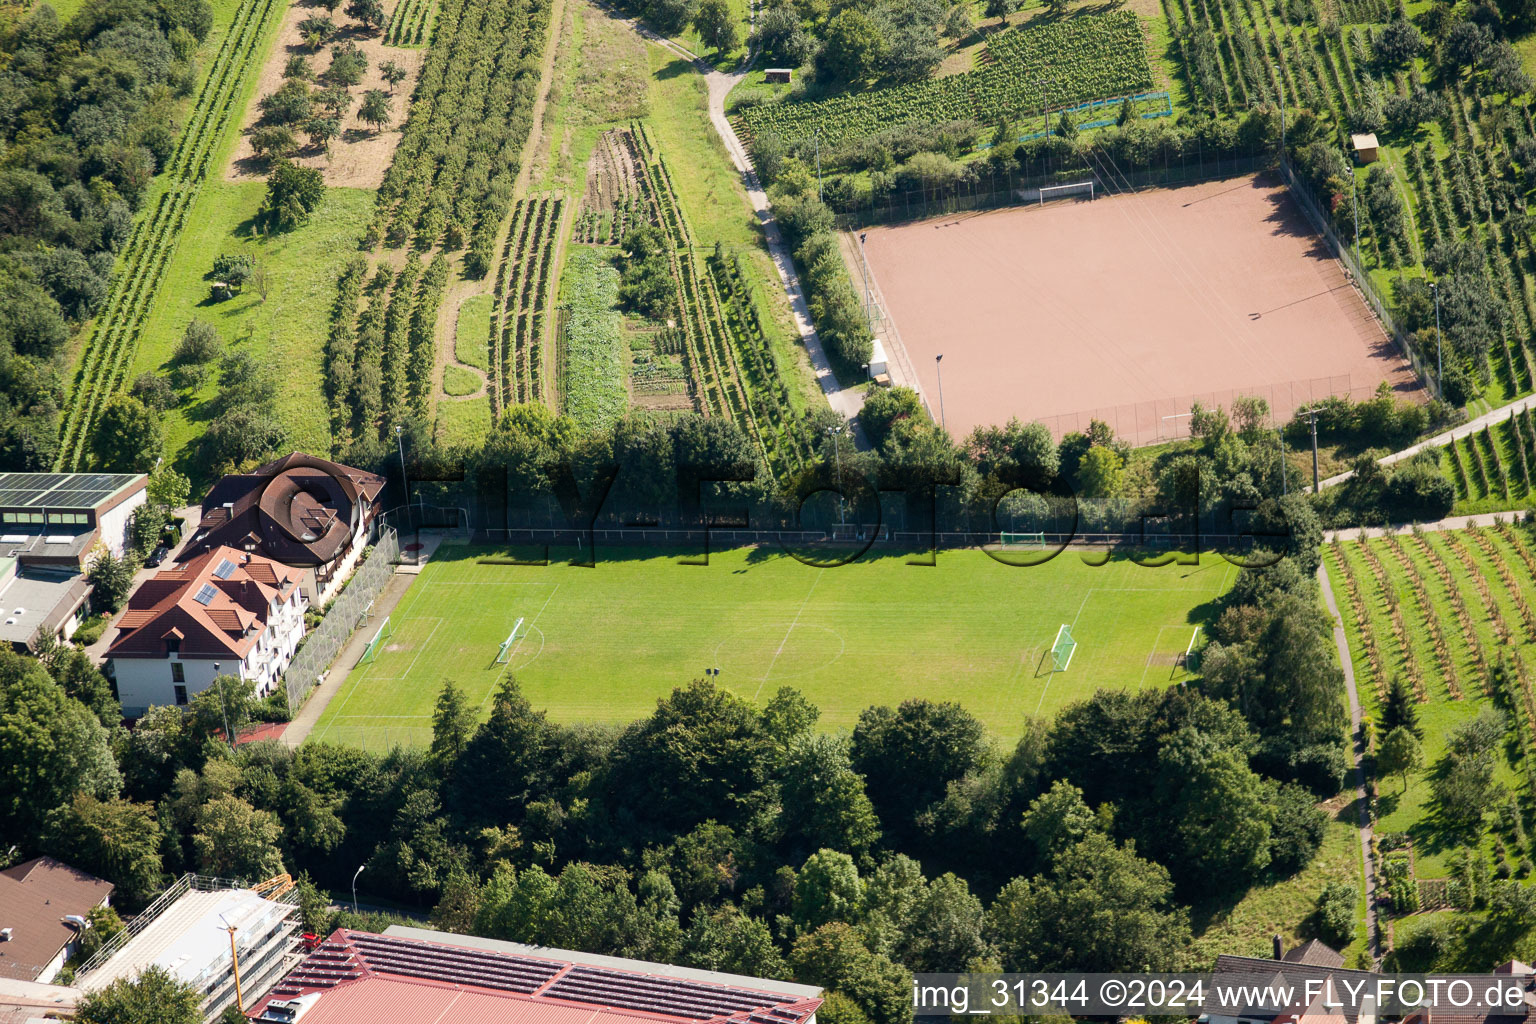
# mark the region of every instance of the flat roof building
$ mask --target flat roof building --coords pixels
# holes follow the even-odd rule
[[[291,890],[278,887],[280,898],[270,899],[255,890],[187,874],[127,926],[122,939],[107,943],[81,970],[75,985],[86,994],[99,991],[119,979],[132,979],[148,967],[157,966],[202,993],[204,1021],[211,1021],[237,1000],[229,928],[234,927],[234,947],[239,956],[240,985],[247,1007],[258,1000],[282,974],[284,959],[295,944],[298,907],[283,897]]]
[[[66,639],[78,624],[91,589],[83,577],[95,552],[103,548],[121,557],[127,549],[128,528],[133,512],[147,502],[147,476],[140,474],[75,473],[0,473],[0,639],[20,649],[31,649],[42,631]]]
[[[384,934],[337,930],[276,985],[265,1000],[248,1011],[250,1019],[266,1024],[371,1024],[384,1020],[432,1021],[436,1024],[482,1024],[487,1021],[536,1021],[542,1024],[747,1024],[814,1024],[822,993],[817,987],[392,925]]]

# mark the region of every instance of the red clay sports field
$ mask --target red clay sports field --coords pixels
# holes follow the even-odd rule
[[[1085,201],[1071,199],[868,230],[864,249],[880,298],[934,413],[939,415],[937,355],[942,353],[944,417],[951,434],[962,437],[979,424],[1041,419],[1059,434],[1101,417],[1136,444],[1181,434],[1191,400],[1226,406],[1237,394],[1262,394],[1278,418],[1332,392],[1364,399],[1385,379],[1404,395],[1420,393],[1412,371],[1277,178],[1264,175]]]

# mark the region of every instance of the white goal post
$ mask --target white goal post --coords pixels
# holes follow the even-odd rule
[[[514,647],[524,634],[524,618],[519,617],[516,621],[507,637],[500,645],[496,663],[507,663]]]
[[[390,618],[386,615],[373,636],[368,642],[356,664],[361,665],[371,662],[379,651],[382,642],[390,636],[392,632],[390,628]]]
[[[1072,183],[1050,186],[1043,186],[1039,188],[1039,204],[1043,205],[1048,199],[1060,198],[1073,195],[1086,195],[1090,201],[1096,198],[1095,183],[1092,179],[1084,182]]]

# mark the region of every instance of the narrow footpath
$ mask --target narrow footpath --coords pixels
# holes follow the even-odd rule
[[[1479,432],[1487,426],[1507,420],[1512,412],[1523,412],[1529,406],[1536,404],[1536,396],[1526,396],[1484,414],[1456,427],[1377,460],[1379,465],[1388,466],[1407,459],[1429,448],[1444,447],[1464,437]],[[1320,480],[1319,489],[1335,486],[1351,478],[1353,470]]]
[[[863,391],[843,387],[838,381],[816,331],[790,251],[777,225],[765,190],[757,178],[745,149],[725,113],[725,102],[730,91],[748,74],[755,60],[755,53],[743,62],[740,70],[729,73],[717,70],[703,58],[672,40],[662,37],[634,19],[620,16],[613,15],[643,38],[658,45],[691,64],[704,78],[707,89],[710,120],[741,179],[748,200],[763,228],[764,238],[790,303],[794,319],[818,383],[831,408],[847,419],[853,420],[863,407]]]
[[[1359,833],[1366,901],[1368,947],[1373,958],[1379,962],[1381,954],[1379,940],[1377,913],[1377,887],[1371,855],[1373,831],[1363,761],[1365,750],[1361,727],[1362,713],[1346,635],[1341,617],[1334,598],[1325,566],[1320,564],[1317,574],[1328,612],[1332,619],[1334,636],[1345,680],[1351,719],[1351,741]]]

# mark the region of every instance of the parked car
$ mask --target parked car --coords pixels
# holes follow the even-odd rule
[[[147,557],[144,563],[146,567],[159,567],[169,554],[169,549],[164,545],[160,545]]]

